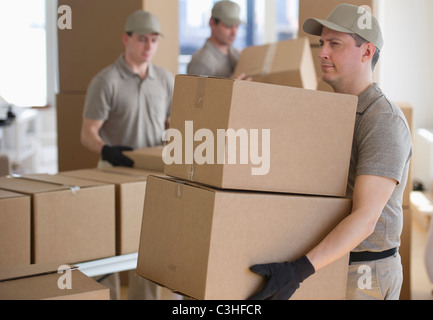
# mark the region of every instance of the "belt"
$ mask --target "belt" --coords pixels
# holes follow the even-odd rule
[[[398,251],[397,247],[392,249],[381,252],[351,252],[350,255],[350,263],[355,262],[365,262],[374,261],[387,258],[392,256],[396,254]]]

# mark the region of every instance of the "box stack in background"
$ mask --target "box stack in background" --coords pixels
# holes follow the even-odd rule
[[[72,266],[52,264],[41,264],[7,268],[0,268],[0,300],[109,300],[109,289],[81,273],[76,267]]]
[[[0,189],[20,194],[26,195],[31,199],[30,210],[28,217],[32,224],[19,225],[17,231],[9,230],[17,235],[22,233],[22,239],[31,239],[30,244],[31,251],[28,260],[31,264],[50,263],[74,263],[110,257],[115,255],[115,214],[114,189],[113,185],[55,175],[28,175],[20,177],[8,177],[0,178]],[[25,234],[19,230],[25,226],[30,226]]]
[[[403,267],[403,283],[400,298],[402,300],[411,300],[411,263],[412,225],[412,219],[413,217],[410,205],[410,196],[413,189],[412,172],[412,164],[409,173],[408,180],[403,199],[403,229],[401,239],[400,253]],[[396,103],[402,110],[410,127],[411,132],[413,135],[413,108],[411,104],[407,103]]]
[[[253,264],[292,261],[304,255],[322,240],[351,210],[351,201],[345,197],[357,102],[357,97],[246,81],[185,76],[176,76],[171,127],[181,134],[180,149],[172,142],[165,148],[164,159],[168,160],[181,150],[183,164],[166,164],[165,172],[169,177],[149,177],[147,184],[137,270],[138,275],[196,299],[223,299],[244,300],[256,292],[263,283],[263,279],[248,270]],[[347,255],[305,281],[293,299],[345,299],[348,261]],[[264,131],[255,138],[251,135],[253,143],[244,150],[266,157],[264,150],[269,149],[269,171],[257,176],[251,175],[254,169],[262,170],[259,162],[240,164],[243,130],[250,132],[270,129],[270,140],[266,142]],[[225,136],[222,145],[210,140],[218,136],[218,130],[230,130],[240,133],[238,146],[234,151]],[[237,164],[215,164],[219,158],[218,153],[222,148],[226,162],[230,152],[236,151]],[[189,151],[207,158],[208,164],[185,164]]]
[[[254,81],[272,84],[283,85],[313,90],[317,90],[317,76],[308,38],[304,38],[282,41],[266,45],[249,47],[243,50],[238,62],[234,73],[234,77],[244,74],[249,77]]]
[[[65,171],[90,168],[96,167],[99,157],[93,154],[82,146],[80,140],[83,107],[87,88],[91,80],[97,73],[111,64],[125,51],[121,39],[127,17],[136,10],[142,9],[156,14],[160,20],[164,36],[160,41],[159,50],[152,62],[165,68],[174,74],[177,74],[179,49],[178,44],[178,0],[170,0],[163,6],[157,0],[94,0],[90,2],[85,0],[58,0],[58,6],[65,5],[70,6],[73,14],[73,20],[72,29],[58,30],[59,82],[59,93],[57,97],[57,126],[59,171]]]
[[[378,5],[377,0],[299,0],[299,27],[298,36],[299,38],[306,37],[310,40],[311,51],[313,56],[316,73],[320,79],[322,74],[320,59],[318,58],[320,51],[319,41],[320,37],[307,34],[303,30],[303,23],[309,18],[316,18],[325,20],[335,7],[341,4],[346,3],[361,6],[366,6],[371,9],[372,14],[377,17],[378,11]],[[319,81],[318,86],[318,90],[322,91],[333,92],[333,89],[328,84],[323,81]],[[375,81],[377,81],[379,68],[376,68],[375,75]]]

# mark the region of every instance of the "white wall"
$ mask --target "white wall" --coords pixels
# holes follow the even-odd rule
[[[432,40],[433,26],[433,1],[429,0],[380,0],[380,19],[385,41],[385,45],[382,52],[380,68],[380,78],[381,86],[387,96],[393,101],[408,102],[414,106],[414,128],[433,128],[433,44]]]

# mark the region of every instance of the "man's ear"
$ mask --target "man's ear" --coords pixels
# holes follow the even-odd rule
[[[122,34],[122,42],[124,46],[126,46],[129,38],[128,34],[125,32]]]
[[[376,51],[376,48],[374,44],[372,43],[366,43],[364,46],[364,50],[362,58],[363,63],[373,59],[374,55]]]

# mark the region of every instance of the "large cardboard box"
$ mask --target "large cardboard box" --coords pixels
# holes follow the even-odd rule
[[[249,47],[243,50],[234,73],[235,77],[243,73],[251,77],[253,81],[282,85],[314,90],[317,88],[317,77],[308,38],[301,38],[294,40],[286,40],[266,45]]]
[[[176,79],[171,122],[171,131],[168,136],[174,136],[164,150],[165,174],[175,177],[197,182],[218,188],[338,196],[346,196],[346,190],[357,103],[357,97],[247,81],[178,75]]]
[[[147,185],[137,269],[138,275],[196,299],[215,300],[246,300],[263,285],[263,279],[248,270],[254,264],[292,261],[301,257],[314,247],[342,220],[351,212],[351,201],[343,198],[317,197],[234,191],[224,191],[162,177],[149,177]],[[348,257],[345,257],[321,270],[305,281],[293,299],[345,299],[348,267]]]
[[[0,190],[0,267],[10,267],[30,264],[31,251],[30,232],[30,225],[31,221],[30,210],[30,197],[26,195],[14,193],[8,191]]]
[[[138,172],[123,173],[114,171],[110,171],[110,169],[85,169],[83,170],[61,172],[60,175],[68,176],[111,184],[115,185],[116,191],[116,254],[119,255],[134,253],[138,251],[140,234],[147,177],[152,174],[158,174],[155,172],[146,172],[142,171]]]
[[[126,151],[122,153],[134,161],[134,168],[139,169],[145,170],[158,171],[163,172],[165,164],[164,164],[162,156],[164,147],[162,146],[157,147],[140,149],[130,151]]]
[[[115,256],[115,194],[114,185],[95,182],[57,175],[42,175],[27,175],[20,178],[6,177],[0,178],[0,189],[31,195],[32,218],[32,257],[31,262],[35,264],[40,263],[62,262],[75,263]]]
[[[83,115],[83,111],[85,100],[85,93],[79,94],[64,94],[62,93],[57,95],[57,107],[56,111],[57,117],[57,132],[58,154],[58,172],[65,171],[92,168],[96,167],[99,160],[99,156],[86,149],[81,143],[81,138],[80,140]]]
[[[0,269],[0,300],[109,300],[109,289],[83,274],[75,266],[42,264],[40,265],[32,265],[24,267],[4,268]]]
[[[161,40],[158,52],[153,62],[170,70],[174,75],[177,71],[179,49],[178,42],[178,0],[167,0],[162,7],[160,1],[152,0],[91,0],[58,0],[59,9],[65,5],[70,7],[72,24],[71,29],[59,28],[58,33],[59,81],[60,93],[85,92],[92,79],[97,73],[111,64],[124,52],[122,37],[126,20],[129,15],[135,11],[141,9],[149,11],[157,15],[160,21],[164,36]],[[63,10],[58,16],[61,25],[68,16]],[[97,34],[97,41],[94,39]]]

